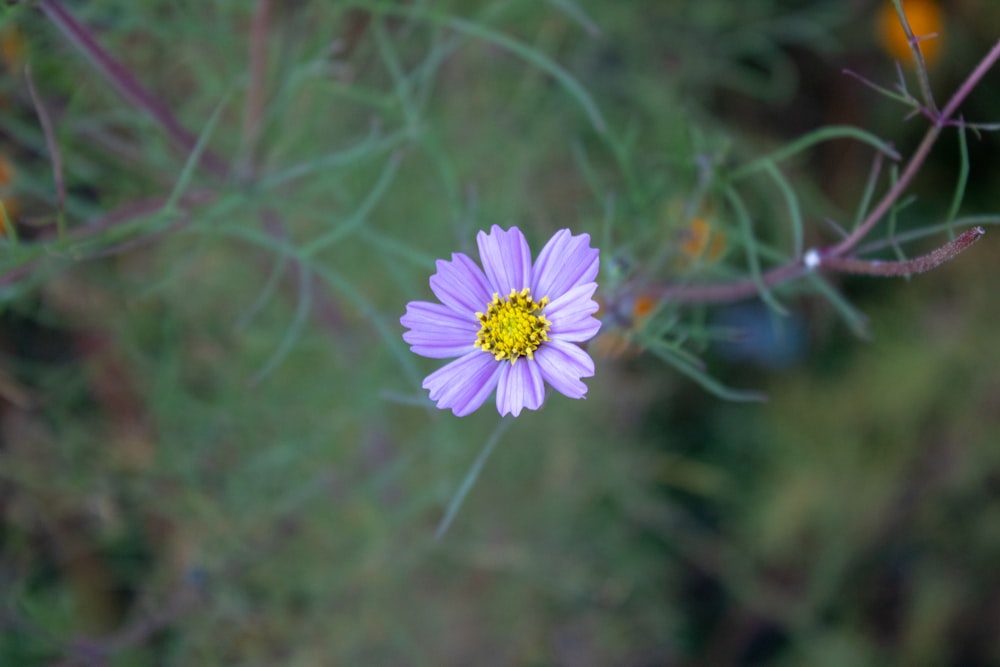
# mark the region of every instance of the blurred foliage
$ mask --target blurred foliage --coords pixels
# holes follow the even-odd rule
[[[876,143],[886,140],[908,155],[926,124],[841,72],[845,67],[890,87],[897,73],[878,41],[882,3],[704,0],[669,2],[297,2],[91,0],[63,7],[123,69],[102,64],[47,1],[7,3],[0,14],[0,193],[6,213],[0,283],[0,665],[280,664],[713,665],[986,665],[1000,663],[1000,481],[998,357],[991,325],[1000,314],[989,284],[999,255],[990,237],[954,263],[911,281],[824,278],[763,293],[759,310],[664,301],[651,288],[738,281],[836,236],[821,220],[850,221],[861,210]],[[447,532],[437,541],[434,529],[499,420],[489,405],[462,421],[432,409],[419,383],[436,364],[408,353],[397,321],[409,299],[426,299],[435,258],[472,249],[476,229],[520,225],[536,248],[561,226],[590,233],[601,249],[606,335],[590,348],[599,364],[586,403],[557,397],[509,425]],[[951,134],[942,140],[890,229],[872,239],[887,259],[908,239],[946,233],[960,166],[971,168],[959,219],[995,222],[996,137],[969,133],[965,147]],[[936,94],[948,95],[997,39],[994,2],[969,0],[949,5],[932,74]],[[818,143],[777,168],[755,161],[820,128],[856,125],[875,134]],[[996,71],[961,108],[972,119],[996,122]],[[743,181],[732,175],[754,163],[765,166]]]

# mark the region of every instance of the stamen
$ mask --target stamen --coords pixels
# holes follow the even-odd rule
[[[510,360],[513,365],[521,356],[532,360],[534,352],[544,342],[550,340],[547,333],[551,324],[540,311],[549,303],[549,297],[544,297],[537,302],[531,297],[529,287],[518,292],[512,289],[508,297],[501,299],[496,292],[487,307],[486,313],[475,313],[481,327],[474,346],[493,355],[497,361]]]

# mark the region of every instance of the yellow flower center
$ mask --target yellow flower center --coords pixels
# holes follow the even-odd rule
[[[547,333],[551,324],[540,311],[549,303],[549,297],[544,297],[537,302],[531,297],[529,287],[518,292],[512,289],[509,296],[501,299],[496,292],[487,307],[486,313],[475,313],[481,325],[474,346],[493,355],[497,361],[509,359],[513,365],[519,357],[533,358],[534,351],[544,342],[549,340]]]

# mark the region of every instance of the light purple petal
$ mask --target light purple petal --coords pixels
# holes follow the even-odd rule
[[[593,282],[598,274],[599,266],[599,250],[589,247],[590,237],[587,233],[573,236],[568,228],[558,231],[548,242],[539,254],[533,267],[531,285],[533,298],[538,299],[548,296],[553,302],[577,285]]]
[[[599,267],[599,250],[590,247],[590,235],[574,235],[567,229],[560,230],[548,241],[533,266],[530,249],[522,232],[515,226],[505,231],[496,225],[476,237],[483,268],[462,252],[453,254],[450,261],[438,260],[436,273],[430,277],[430,287],[441,303],[410,301],[400,323],[408,329],[402,336],[414,353],[433,358],[458,357],[424,379],[423,386],[440,409],[451,409],[456,416],[464,416],[478,409],[495,389],[499,414],[518,416],[523,409],[537,410],[544,403],[546,383],[571,398],[582,398],[588,390],[581,378],[594,375],[594,363],[584,350],[573,344],[593,337],[602,325],[593,315],[599,307],[593,299]],[[519,359],[518,363],[498,362],[491,355],[473,347],[480,325],[475,314],[486,310],[495,292],[502,297],[530,286],[534,299],[550,298],[542,311],[551,324],[549,339],[536,350],[534,359]]]
[[[430,279],[430,287],[437,298],[444,304],[459,314],[484,312],[495,290],[490,287],[484,274],[471,258],[462,253],[453,253],[451,261],[441,260],[436,261],[437,271]]]
[[[409,333],[402,336],[409,345],[412,352],[423,357],[441,359],[449,359],[461,356],[477,349],[466,340],[462,341],[447,340],[424,337],[414,333]]]
[[[448,333],[449,332],[460,332],[463,336],[470,331],[474,339],[480,325],[475,316],[461,315],[445,305],[423,301],[412,301],[407,304],[406,314],[400,318],[400,323],[404,326],[415,331],[423,331]]]
[[[584,377],[590,377],[594,375],[594,363],[588,354],[578,346],[558,340],[553,340],[544,344],[534,353],[535,359],[545,381],[556,390],[570,398],[578,399],[584,397],[587,391],[587,387],[579,378]]]
[[[596,283],[592,282],[576,286],[558,298],[551,301],[543,311],[546,317],[551,320],[554,318],[566,321],[577,319],[593,314],[600,307],[592,297],[597,287]]]
[[[551,323],[550,337],[568,341],[581,342],[587,340],[597,333],[601,325],[600,321],[590,316],[598,310],[599,305],[591,298],[597,286],[595,282],[576,286],[546,306],[543,312],[546,317]]]
[[[508,296],[512,289],[519,291],[530,285],[531,261],[530,249],[522,232],[515,226],[506,231],[494,224],[489,235],[481,231],[476,236],[484,271],[492,287],[491,293],[496,291],[502,297]]]
[[[422,356],[433,358],[451,358],[461,356],[472,351],[479,325],[471,316],[461,317],[446,305],[420,301],[414,301],[407,304],[407,312],[400,320],[401,324],[411,330],[403,333],[403,339],[411,345],[411,351]]]
[[[587,317],[569,324],[560,325],[557,332],[555,324],[550,332],[552,340],[558,340],[568,342],[584,342],[589,340],[595,336],[601,328],[602,324],[601,321],[593,317]]]
[[[480,407],[496,386],[503,365],[499,363],[489,354],[477,349],[440,368],[424,379],[423,387],[428,390],[430,398],[436,402],[439,409],[450,408],[457,417],[465,416]]]
[[[510,413],[515,417],[519,416],[522,408],[537,410],[541,405],[544,398],[544,384],[542,375],[540,370],[534,361],[527,359],[520,359],[516,364],[504,363],[499,379],[496,400],[499,413],[503,416]]]
[[[471,351],[479,351],[470,344],[461,345],[457,344],[447,344],[439,342],[423,343],[419,343],[408,339],[405,335],[404,338],[411,345],[410,349],[414,353],[427,358],[446,359],[454,358],[465,354]]]

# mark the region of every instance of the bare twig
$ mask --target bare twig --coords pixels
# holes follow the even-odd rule
[[[190,154],[196,147],[197,138],[182,126],[167,106],[157,99],[140,84],[128,69],[106,52],[87,28],[62,6],[59,0],[41,0],[38,6],[67,39],[76,46],[105,77],[131,104],[149,113],[168,135],[173,143]],[[202,153],[200,161],[203,167],[222,179],[228,174],[229,168],[225,160],[207,150]]]
[[[978,84],[985,75],[997,62],[1000,57],[1000,41],[999,39],[987,55],[980,62],[970,75],[965,80],[945,107],[939,117],[939,124],[943,125],[948,123],[960,105]]]
[[[938,115],[937,107],[932,94],[926,62],[919,46],[920,41],[936,38],[938,34],[916,36],[913,32],[903,9],[901,0],[893,0],[894,7],[908,41],[915,62],[917,75],[925,107],[934,116]]]
[[[82,240],[96,236],[112,228],[132,222],[141,217],[153,214],[161,210],[169,200],[169,196],[155,196],[130,202],[75,227],[71,233],[67,234],[66,239],[72,241]],[[214,191],[198,189],[182,195],[178,203],[181,209],[187,209],[210,202],[218,196]],[[39,236],[39,240],[45,240],[51,237],[44,232]]]
[[[869,234],[874,227],[897,203],[923,164],[940,135],[943,128],[949,126],[952,118],[961,104],[987,73],[1000,59],[1000,41],[998,41],[959,87],[934,121],[898,179],[859,225],[845,238],[835,245],[825,249],[816,251],[824,266],[830,266],[831,259],[846,256]],[[718,285],[664,286],[655,287],[648,290],[662,299],[686,303],[716,303],[736,301],[751,297],[759,293],[759,286],[771,287],[800,277],[809,271],[801,258],[794,258],[788,264],[763,272],[756,280],[747,279]]]
[[[824,269],[838,272],[888,277],[918,274],[931,270],[952,259],[978,241],[985,233],[985,229],[980,225],[965,232],[952,241],[925,255],[909,260],[899,261],[866,260],[855,258],[833,257],[825,257],[815,251],[806,255],[806,265],[810,268]]]
[[[987,72],[1000,58],[1000,42],[999,40],[959,88],[935,120],[898,179],[861,224],[845,239],[825,253],[832,256],[844,256],[857,245],[887,213],[910,185],[913,179],[922,166],[942,130],[946,126],[961,104]]]
[[[256,151],[261,129],[266,94],[267,48],[267,40],[270,21],[271,0],[259,0],[252,24],[248,52],[249,73],[246,103],[244,111],[242,140],[243,144],[244,158],[239,170],[244,176],[251,177],[256,165]]]
[[[662,300],[678,303],[724,303],[738,301],[759,295],[760,285],[770,288],[800,277],[808,271],[801,262],[794,262],[762,273],[757,281],[746,279],[728,283],[709,285],[667,285],[648,288],[646,291]]]

